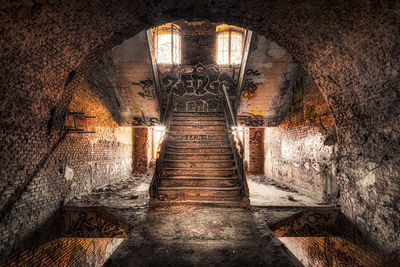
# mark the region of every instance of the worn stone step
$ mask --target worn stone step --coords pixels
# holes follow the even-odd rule
[[[223,119],[213,119],[205,120],[207,119],[188,118],[184,118],[186,119],[175,120],[177,119],[172,119],[171,121],[171,125],[213,125],[226,125],[225,120]]]
[[[169,152],[165,154],[165,159],[176,160],[197,160],[201,159],[208,160],[233,160],[233,156],[231,152],[223,153],[183,153]]]
[[[199,117],[203,116],[207,117],[212,116],[217,116],[222,117],[224,116],[222,112],[220,111],[201,112],[200,111],[184,112],[179,112],[175,111],[174,113],[173,111],[173,116],[176,117],[186,117],[199,116]]]
[[[182,153],[199,154],[208,153],[212,154],[221,153],[232,153],[231,148],[229,144],[225,144],[224,146],[215,147],[217,146],[207,146],[207,145],[192,147],[194,146],[187,147],[177,146],[169,144],[167,144],[166,154],[171,153]]]
[[[182,168],[178,168],[164,167],[162,171],[161,172],[161,176],[165,177],[182,176],[208,177],[230,177],[235,176],[235,168]]]
[[[197,134],[192,134],[188,135],[183,133],[181,134],[171,134],[171,132],[168,136],[168,140],[171,141],[183,141],[181,142],[190,141],[194,141],[198,142],[207,141],[227,141],[228,139],[227,135],[223,133],[217,133]]]
[[[201,177],[203,178],[196,177],[184,178],[180,177],[161,177],[160,182],[160,186],[167,187],[187,186],[204,187],[229,187],[236,186],[238,185],[238,181],[236,177],[229,177],[221,178],[223,177],[213,178],[207,178]]]
[[[250,204],[249,199],[240,197],[227,198],[203,197],[189,197],[177,197],[173,199],[166,199],[162,198],[158,199],[150,199],[150,205],[154,207],[161,206],[159,207],[166,206],[178,206],[185,205],[183,206],[189,205],[200,206],[204,205],[205,206],[230,207],[238,207],[249,208]]]
[[[222,146],[224,147],[229,145],[229,140],[183,140],[177,140],[169,139],[168,137],[168,143],[172,146],[184,148],[182,147],[206,147],[213,148]]]
[[[211,126],[219,126],[226,127],[226,126],[225,122],[217,121],[210,121],[206,123],[199,121],[188,121],[184,122],[178,121],[171,121],[171,123],[170,127],[181,126],[206,126],[204,125]]]
[[[227,132],[226,126],[224,125],[174,125],[176,126],[171,126],[169,132],[184,131],[192,132],[195,131],[214,131]]]
[[[166,159],[168,160],[164,160],[164,165],[165,167],[176,168],[228,168],[236,166],[233,160],[170,160]]]
[[[219,116],[172,116],[172,121],[183,121],[181,122],[188,121],[201,121],[205,123],[207,123],[210,121],[225,121],[224,118],[225,117]]]
[[[231,198],[240,196],[240,186],[224,187],[191,187],[187,186],[177,187],[162,187],[161,185],[158,189],[158,193],[161,198],[166,199],[176,199],[182,197],[200,197]]]

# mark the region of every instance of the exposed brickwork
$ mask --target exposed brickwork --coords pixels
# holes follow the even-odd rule
[[[77,89],[69,107],[69,111],[82,112],[89,116],[97,117],[83,121],[78,119],[77,126],[97,133],[80,134],[68,133],[60,141],[52,153],[48,154],[46,159],[40,167],[35,175],[26,186],[19,189],[21,191],[13,191],[13,187],[6,188],[7,196],[11,196],[6,200],[11,201],[13,196],[20,192],[14,204],[0,225],[1,240],[0,245],[1,255],[7,255],[13,248],[27,245],[25,240],[38,226],[42,224],[66,202],[74,196],[87,193],[96,188],[127,178],[131,175],[131,155],[132,151],[131,128],[123,127],[118,127],[107,110],[101,103],[98,97],[88,89],[87,84],[83,83]],[[65,122],[67,127],[74,126],[70,115]],[[26,154],[26,164],[33,164],[30,160],[30,154]]]
[[[262,128],[250,128],[249,131],[249,148],[248,152],[250,153],[249,157],[248,170],[249,174],[255,174],[255,175],[264,173],[264,129]]]
[[[148,128],[146,127],[134,127],[133,130],[133,135],[132,135],[134,145],[133,146],[133,156],[132,169],[134,173],[143,173],[147,172],[148,168],[148,155],[147,151],[148,147]]]
[[[291,87],[291,98],[286,117],[278,127],[265,128],[265,172],[267,176],[283,183],[321,201],[330,199],[337,196],[331,187],[333,177],[332,166],[334,158],[333,147],[335,143],[336,135],[332,117],[327,104],[319,90],[311,78],[304,71],[300,70],[297,76],[293,81]]]
[[[327,1],[237,1],[225,0],[216,2],[203,0],[173,1],[133,1],[121,0],[112,2],[98,1],[66,1],[54,4],[45,4],[23,1],[2,3],[0,30],[3,36],[0,40],[1,84],[0,102],[1,120],[1,186],[3,203],[18,186],[29,181],[58,139],[64,115],[71,98],[71,93],[89,68],[99,56],[124,40],[151,26],[176,19],[205,19],[222,21],[251,29],[274,40],[296,58],[311,75],[320,88],[333,113],[339,136],[338,179],[340,186],[340,201],[342,211],[388,250],[393,250],[400,245],[399,169],[400,161],[399,125],[400,101],[399,91],[400,55],[399,1],[347,1],[343,0]],[[43,209],[48,203],[44,200],[35,200],[31,197],[30,202]],[[8,242],[11,238],[2,234],[2,241]],[[52,112],[55,123],[48,127]],[[53,178],[43,185],[49,185]]]
[[[122,242],[123,238],[59,238],[32,250],[25,251],[16,257],[7,261],[7,266],[102,266],[107,259],[118,246]]]

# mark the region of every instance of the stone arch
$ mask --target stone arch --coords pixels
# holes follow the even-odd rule
[[[84,2],[76,0],[49,4],[27,1],[7,3],[3,6],[0,32],[4,35],[0,41],[2,49],[0,57],[2,77],[1,104],[1,134],[4,143],[2,169],[7,181],[12,181],[13,177],[19,177],[21,184],[32,171],[32,165],[39,165],[45,155],[42,147],[34,144],[39,143],[50,148],[57,140],[73,90],[96,59],[106,51],[143,30],[155,25],[178,19],[220,21],[250,29],[272,39],[291,53],[312,76],[324,95],[334,115],[339,137],[340,150],[339,173],[343,178],[341,182],[341,209],[352,219],[360,221],[360,225],[380,240],[382,245],[393,248],[395,242],[390,242],[389,236],[372,225],[380,222],[372,212],[361,213],[371,205],[382,205],[377,201],[353,195],[355,189],[366,195],[369,189],[357,185],[371,171],[378,180],[382,179],[390,186],[398,186],[395,177],[399,177],[400,155],[399,133],[400,95],[399,91],[400,55],[399,1],[350,1],[339,0],[326,2],[304,1],[235,1],[231,0],[221,1],[192,0],[186,1],[131,1],[125,0]],[[393,216],[389,223],[389,232],[395,233],[396,214],[387,208],[381,215],[387,217]],[[25,164],[21,151],[25,151],[31,156],[31,164]],[[394,201],[397,191],[389,191],[389,198]],[[19,165],[23,175],[10,167]],[[46,128],[51,118],[54,131]]]

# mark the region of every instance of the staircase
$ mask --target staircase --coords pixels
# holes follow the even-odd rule
[[[238,176],[238,171],[235,162],[233,140],[230,136],[223,112],[181,112],[173,111],[162,154],[159,164],[156,168],[155,177],[152,182],[153,192],[150,205],[177,204],[209,204],[227,206],[239,206],[246,207],[250,205],[245,193],[245,189]]]

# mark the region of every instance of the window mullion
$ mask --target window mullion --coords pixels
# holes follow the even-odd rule
[[[228,63],[230,66],[231,62],[231,30],[229,30],[228,46]]]
[[[170,29],[171,35],[171,64],[173,64],[173,51],[174,53],[173,49],[174,51],[173,46],[173,26],[171,23],[171,31]]]

